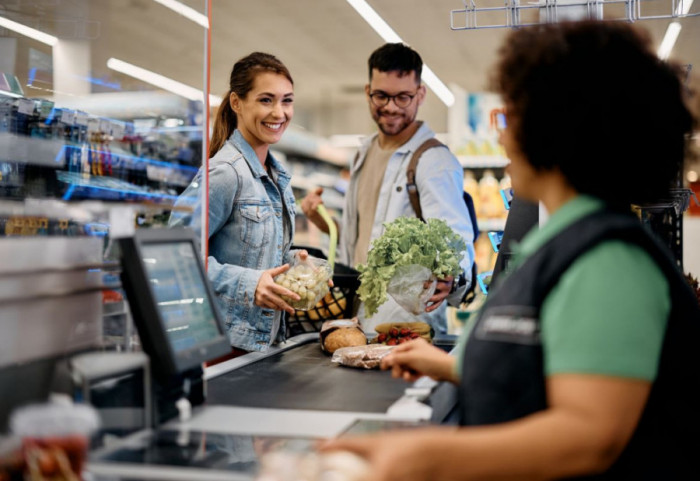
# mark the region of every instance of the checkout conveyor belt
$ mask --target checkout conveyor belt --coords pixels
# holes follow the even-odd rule
[[[331,363],[331,357],[321,351],[317,334],[296,336],[290,346],[268,355],[262,355],[256,360],[217,375],[208,375],[207,403],[211,405],[221,405],[262,408],[383,413],[411,386],[401,379],[393,379],[388,371],[368,370],[344,367]],[[234,359],[228,362],[234,364],[239,359]]]

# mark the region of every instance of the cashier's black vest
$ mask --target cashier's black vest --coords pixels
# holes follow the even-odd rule
[[[459,388],[461,425],[483,425],[507,422],[547,408],[542,346],[540,338],[539,310],[545,298],[567,268],[580,256],[604,240],[616,239],[639,245],[649,253],[663,271],[670,285],[672,306],[663,344],[658,375],[639,424],[631,440],[620,457],[607,472],[589,479],[641,480],[663,480],[686,479],[688,473],[697,472],[697,463],[689,464],[700,452],[700,398],[690,395],[700,387],[700,356],[696,355],[700,332],[700,309],[694,294],[663,246],[633,216],[602,211],[590,215],[576,222],[547,243],[491,291],[471,334],[465,349],[462,380]]]

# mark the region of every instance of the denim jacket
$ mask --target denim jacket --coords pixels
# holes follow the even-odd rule
[[[267,161],[277,182],[271,180],[252,148],[236,129],[223,147],[209,161],[209,243],[208,276],[216,295],[232,346],[249,351],[264,351],[274,342],[284,339],[285,332],[281,312],[256,306],[254,302],[256,288],[263,271],[281,265],[290,260],[290,248],[294,233],[295,202],[290,183],[291,177],[280,163],[269,153]],[[170,220],[170,226],[191,226],[197,233],[201,233],[201,200],[202,168],[175,204],[193,205],[194,211],[185,215],[173,213]],[[284,228],[285,213],[288,224],[286,234]]]
[[[474,260],[473,232],[468,212],[463,200],[463,169],[453,154],[445,148],[432,148],[424,152],[417,167],[416,180],[423,217],[442,219],[465,240],[467,249],[461,262],[467,280],[471,282],[471,266]],[[383,235],[385,222],[390,222],[400,217],[416,217],[406,189],[406,169],[413,154],[421,144],[435,135],[425,122],[421,124],[416,133],[393,153],[389,160],[380,189],[371,235],[371,241]],[[346,195],[338,253],[339,262],[354,266],[354,254],[358,228],[357,195],[357,179],[375,135],[364,140],[360,148],[358,160],[351,170],[351,177]],[[364,329],[371,331],[376,324],[389,321],[406,322],[416,320],[415,316],[409,313],[388,296],[387,302],[381,305],[378,311],[370,320],[364,316],[364,305],[360,306],[358,316]],[[432,325],[437,332],[447,332],[446,304],[444,302],[438,309],[430,313],[422,313],[418,318]],[[467,288],[466,285],[446,298],[449,304],[458,305]]]

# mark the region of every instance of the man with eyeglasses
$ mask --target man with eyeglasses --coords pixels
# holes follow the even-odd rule
[[[463,200],[463,169],[452,153],[442,145],[422,151],[415,172],[415,183],[419,197],[420,216],[416,213],[408,193],[407,170],[412,157],[426,141],[436,136],[425,122],[417,120],[417,113],[426,96],[426,88],[421,82],[422,61],[420,55],[409,47],[400,43],[388,43],[374,51],[369,58],[369,83],[365,87],[370,113],[378,127],[378,132],[364,141],[352,165],[350,182],[347,190],[339,238],[338,261],[353,266],[366,262],[371,242],[383,233],[383,224],[402,216],[443,219],[453,229],[463,237],[467,245],[467,251],[461,263],[464,272],[458,279],[448,278],[439,281],[437,289],[421,319],[431,324],[437,332],[444,333],[447,329],[445,298],[450,304],[458,305],[471,282],[471,267],[474,258],[473,231],[467,208]],[[416,318],[389,299],[371,319],[364,319],[364,309],[361,305],[358,314],[364,328],[370,332],[377,323],[411,321]],[[301,205],[304,212],[311,221],[325,233],[329,230],[315,209],[321,202],[322,187],[304,197]]]

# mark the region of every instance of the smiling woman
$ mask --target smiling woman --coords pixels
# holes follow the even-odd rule
[[[230,342],[236,353],[265,350],[270,345],[284,339],[281,311],[295,312],[280,296],[284,295],[298,301],[296,294],[274,283],[273,277],[287,270],[294,230],[295,203],[288,173],[269,151],[269,146],[279,141],[293,116],[293,80],[287,68],[275,57],[265,53],[255,52],[237,61],[230,74],[229,89],[217,113],[211,145],[209,171],[208,241],[209,245],[208,270],[229,335]],[[192,213],[182,214],[175,209],[169,225],[187,225],[201,233],[203,173],[201,169],[176,203],[195,207]]]
[[[269,145],[278,142],[293,116],[293,86],[291,81],[282,75],[270,72],[265,72],[256,77],[252,91],[242,98],[236,92],[231,92],[229,99],[231,109],[235,112],[238,119],[238,128],[241,134],[257,153],[260,161],[264,163]]]

